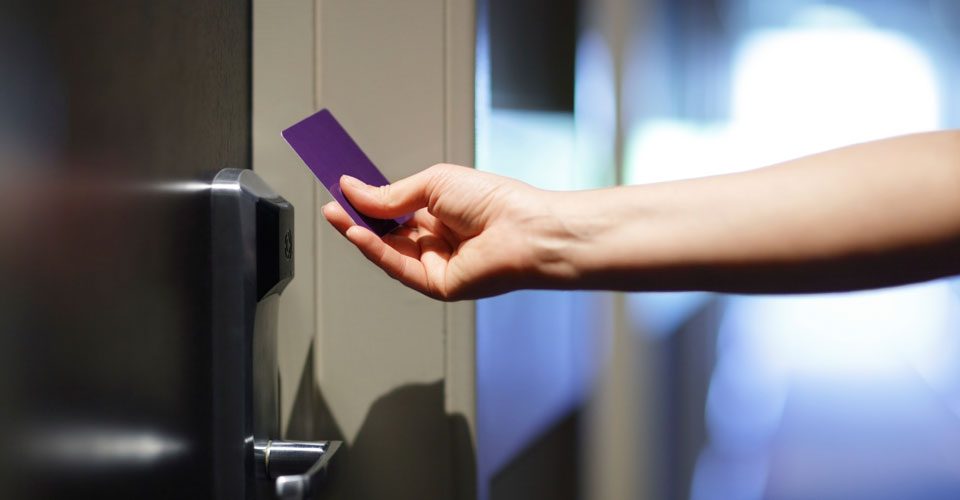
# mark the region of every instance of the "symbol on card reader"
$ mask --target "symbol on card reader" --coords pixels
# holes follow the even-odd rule
[[[291,231],[287,230],[284,237],[284,254],[285,258],[289,260],[292,259],[293,248],[292,235]]]

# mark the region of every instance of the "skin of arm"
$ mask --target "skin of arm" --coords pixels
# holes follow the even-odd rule
[[[576,192],[547,192],[510,179],[449,165],[436,166],[386,187],[370,187],[346,178],[341,181],[343,191],[358,210],[376,217],[391,217],[417,211],[409,225],[382,240],[352,222],[339,206],[331,202],[322,209],[326,218],[368,257],[395,278],[432,297],[447,300],[483,297],[521,288],[631,290],[635,291],[704,290],[743,293],[796,293],[853,290],[917,282],[960,273],[960,130],[917,134],[851,146],[748,172],[690,180]]]

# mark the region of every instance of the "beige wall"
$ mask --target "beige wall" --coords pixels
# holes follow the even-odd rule
[[[280,138],[279,130],[321,107],[329,107],[386,177],[395,180],[439,162],[473,163],[474,8],[472,0],[254,0],[254,169],[296,207],[296,277],[280,300],[280,353],[283,413],[289,437],[313,439],[343,438],[348,448],[334,460],[339,467],[326,491],[326,498],[377,499],[473,498],[474,487],[474,380],[473,303],[445,304],[428,299],[395,283],[368,262],[322,220],[317,209],[329,199]]]
[[[310,173],[280,136],[280,131],[315,110],[314,0],[254,0],[253,6],[253,168],[272,187],[295,206],[295,277],[279,299],[278,340],[278,354],[281,373],[281,404],[284,429],[290,417],[297,386],[315,333],[316,285],[316,249],[315,232],[317,215],[316,198],[319,187]]]

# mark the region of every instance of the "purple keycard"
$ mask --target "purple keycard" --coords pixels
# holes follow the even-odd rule
[[[339,182],[341,175],[350,175],[370,185],[379,186],[390,184],[386,177],[381,173],[328,110],[323,109],[282,131],[283,137],[323,185],[350,216],[355,223],[367,228],[382,237],[395,229],[410,217],[403,217],[396,219],[376,219],[360,213],[353,207],[341,192]]]

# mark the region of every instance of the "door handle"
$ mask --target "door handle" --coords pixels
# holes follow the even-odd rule
[[[282,500],[306,500],[311,498],[313,485],[317,484],[326,474],[328,464],[341,445],[342,441],[303,442],[295,441],[279,441],[270,440],[256,442],[254,446],[255,465],[259,477],[274,481],[275,495]]]

